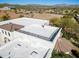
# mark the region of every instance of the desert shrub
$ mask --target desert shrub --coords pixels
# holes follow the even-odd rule
[[[79,51],[72,49],[71,51],[73,55],[77,57],[78,59],[79,57]]]
[[[10,16],[7,14],[6,14],[1,17],[2,21],[5,21],[10,19]]]
[[[59,52],[55,50],[53,50],[51,57],[52,58],[72,58],[72,56],[68,54],[62,53],[64,52]]]
[[[20,17],[24,17],[24,15],[20,15],[19,17],[22,18]]]

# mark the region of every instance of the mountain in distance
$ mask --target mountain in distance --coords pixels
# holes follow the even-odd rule
[[[47,5],[35,4],[26,4],[26,5],[14,4],[2,3],[4,4],[0,4],[0,7],[9,6],[13,6],[17,7],[15,6],[19,7],[17,6],[21,7],[19,6],[23,7],[21,6],[28,7],[79,7],[79,5],[77,4],[69,4],[71,5],[67,4],[59,4],[51,5]]]
[[[55,4],[57,5],[52,5],[55,7],[79,7],[79,4]]]

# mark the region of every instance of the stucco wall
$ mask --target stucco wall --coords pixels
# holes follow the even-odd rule
[[[12,32],[5,30],[0,28],[0,44],[1,46],[5,44],[12,40],[13,40]],[[5,42],[6,39],[6,43]]]
[[[55,45],[57,41],[61,36],[61,32],[62,28],[61,28],[58,33],[54,39],[52,43],[52,45],[50,50],[46,57],[47,58],[51,57],[51,54],[54,49]]]

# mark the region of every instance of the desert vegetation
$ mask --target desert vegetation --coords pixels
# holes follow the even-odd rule
[[[71,58],[74,57],[68,54],[62,53],[64,52],[59,52],[55,50],[54,50],[51,55],[51,58]]]
[[[78,44],[79,40],[79,25],[75,20],[73,17],[74,16],[69,15],[65,15],[59,19],[54,19],[52,20],[51,18],[50,23],[51,23],[55,26],[61,27],[62,29],[62,33],[63,33],[62,37],[67,39],[68,40],[74,45],[79,48],[79,42]],[[79,50],[76,50],[76,52],[79,51]],[[71,52],[72,52],[72,51],[71,50]],[[77,54],[78,56],[78,53]]]
[[[11,17],[7,14],[6,14],[2,16],[1,19],[3,21],[9,20],[10,18]]]

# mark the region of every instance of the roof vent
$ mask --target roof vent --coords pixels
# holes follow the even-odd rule
[[[39,54],[35,51],[34,51],[30,54],[33,55]]]

